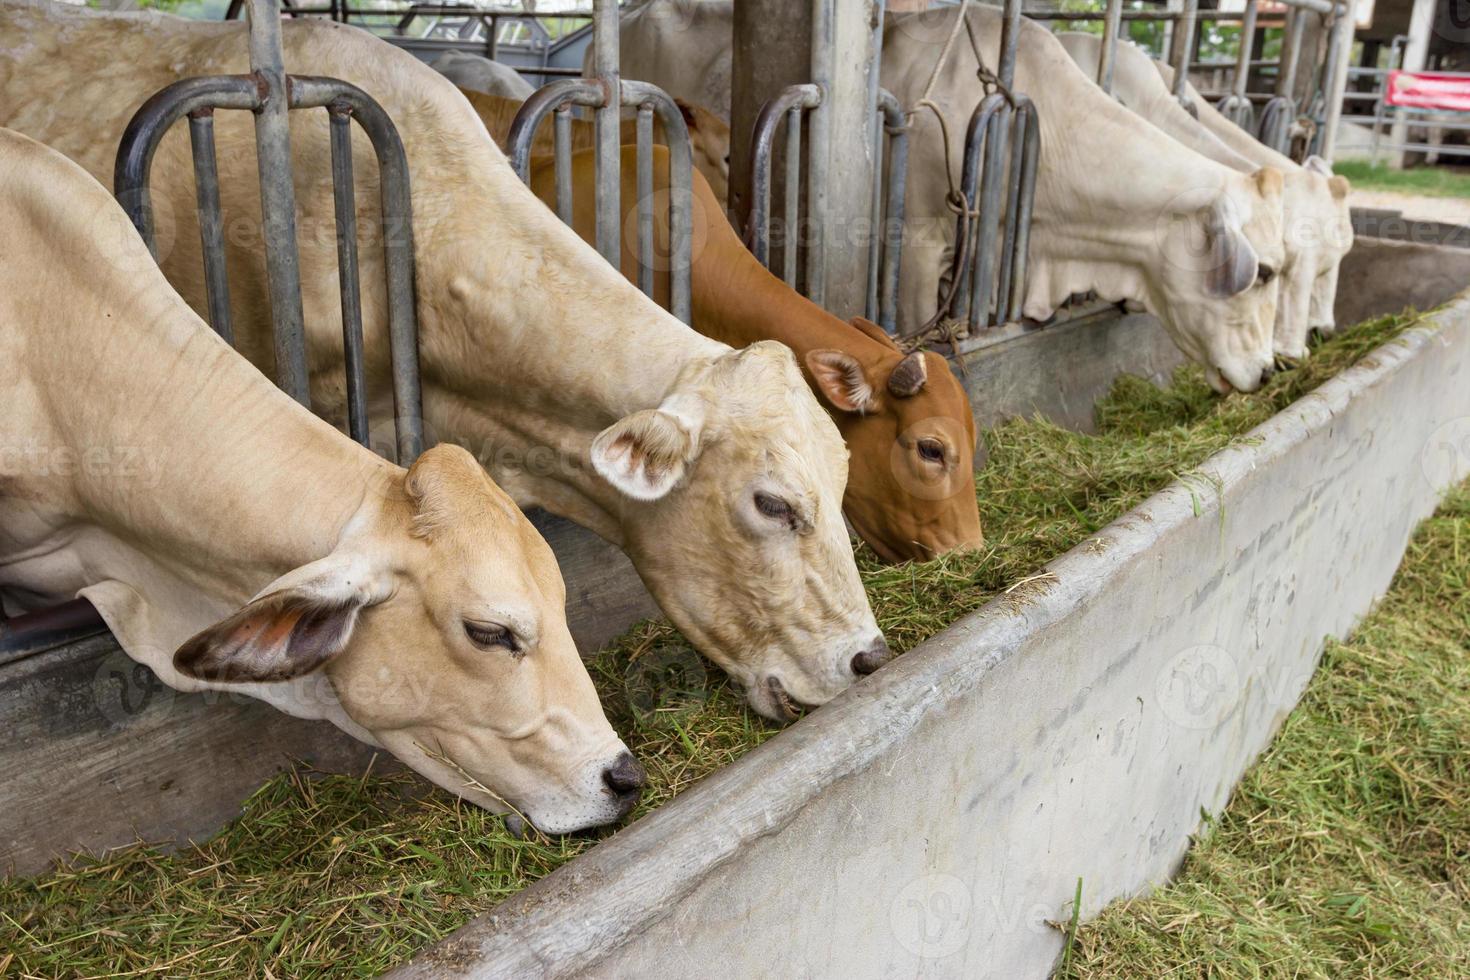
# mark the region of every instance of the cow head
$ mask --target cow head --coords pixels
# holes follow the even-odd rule
[[[214,686],[299,683],[310,675],[325,679],[350,724],[440,786],[494,812],[517,811],[546,832],[565,832],[617,820],[631,809],[643,780],[642,772],[610,726],[567,628],[564,585],[548,545],[466,451],[443,444],[423,454],[371,518],[358,518],[333,552],[274,581],[240,611],[189,639],[173,655],[176,671]]]
[[[1333,309],[1339,265],[1354,240],[1347,203],[1347,181],[1332,175],[1324,161],[1314,156],[1302,167],[1287,174],[1284,193],[1286,261],[1283,273],[1275,339],[1276,354],[1297,359],[1307,355],[1307,337],[1312,328],[1330,334],[1335,326]]]
[[[841,512],[848,457],[838,432],[808,388],[788,348],[773,342],[760,342],[709,361],[685,373],[657,407],[634,412],[600,432],[591,446],[594,470],[616,490],[624,510],[624,545],[660,606],[693,643],[732,676],[756,711],[775,720],[792,720],[802,706],[821,705],[888,657],[860,581]]]
[[[1264,167],[1251,176],[1228,172],[1223,187],[1181,193],[1173,200],[1161,223],[1159,239],[1162,252],[1148,302],[1183,351],[1203,365],[1211,386],[1220,392],[1256,390],[1272,370],[1274,325],[1279,291],[1278,273],[1284,262],[1282,222],[1282,174]]]
[[[1309,319],[1310,327],[1330,336],[1337,328],[1334,311],[1340,264],[1352,246],[1354,238],[1349,202],[1350,184],[1347,178],[1332,173],[1329,165],[1319,157],[1311,155],[1303,166],[1319,179],[1318,199],[1327,216],[1324,220],[1325,235],[1318,275],[1312,290]]]
[[[978,549],[983,543],[974,485],[975,426],[967,396],[942,356],[928,351],[903,354],[881,327],[857,317],[852,324],[881,345],[854,344],[847,350],[812,350],[804,358],[815,386],[833,414],[851,453],[844,509],[849,521],[879,556],[888,561],[925,560],[955,549]]]

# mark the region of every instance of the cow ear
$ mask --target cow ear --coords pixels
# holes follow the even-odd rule
[[[907,398],[916,395],[924,388],[927,381],[927,371],[925,358],[921,351],[914,351],[902,358],[889,377],[886,387],[889,393],[899,398]]]
[[[877,324],[860,316],[855,316],[850,320],[850,324],[871,338],[883,344],[892,350],[901,352],[893,337]]]
[[[806,364],[822,394],[832,406],[840,411],[861,414],[876,407],[873,389],[867,378],[862,365],[851,355],[841,351],[819,349],[810,351],[805,356]]]
[[[1302,166],[1309,171],[1327,177],[1333,176],[1333,171],[1330,165],[1320,156],[1314,154],[1307,157]]]
[[[639,501],[657,501],[679,484],[699,453],[702,417],[686,400],[671,399],[661,406],[632,413],[605,429],[594,440],[590,450],[594,470],[624,495]]]
[[[1284,187],[1284,174],[1274,167],[1266,166],[1256,170],[1252,175],[1257,190],[1264,196],[1268,197],[1281,195]]]
[[[1348,179],[1340,175],[1333,175],[1328,178],[1328,186],[1333,198],[1339,201],[1348,197],[1350,190],[1350,183]]]
[[[347,648],[361,610],[386,598],[391,589],[378,582],[362,563],[333,555],[287,574],[236,613],[190,638],[174,653],[173,666],[182,674],[199,680],[224,683],[277,682],[299,677],[318,669]]]
[[[1233,296],[1243,292],[1256,282],[1258,271],[1258,259],[1253,247],[1244,235],[1239,213],[1233,201],[1226,195],[1222,195],[1205,209],[1203,217],[1208,251],[1208,263],[1205,271],[1206,287],[1210,294],[1222,298]]]

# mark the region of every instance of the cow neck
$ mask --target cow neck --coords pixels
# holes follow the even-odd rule
[[[402,471],[351,441],[289,399],[219,339],[163,284],[112,322],[140,324],[104,338],[89,385],[109,392],[108,403],[146,411],[145,423],[129,427],[126,438],[138,444],[142,458],[162,461],[166,485],[140,493],[126,480],[89,481],[82,492],[94,517],[124,540],[146,542],[147,552],[187,566],[229,598],[242,601],[277,576],[330,553],[356,515],[401,493]]]
[[[768,270],[729,232],[716,242],[714,233],[692,269],[692,310],[695,327],[703,334],[740,349],[759,340],[776,340],[793,349],[805,373],[805,354],[814,349],[837,349],[850,353],[865,364],[878,362],[893,351],[809,300]]]
[[[695,333],[639,292],[527,191],[502,160],[484,160],[476,187],[483,200],[470,212],[459,187],[438,214],[422,208],[414,221],[435,229],[420,251],[418,267],[444,270],[445,274],[420,278],[421,360],[426,414],[435,437],[468,447],[521,507],[537,506],[568,518],[621,545],[625,500],[590,468],[591,441],[605,428],[633,412],[656,407],[730,348]],[[485,236],[480,214],[492,215],[501,248],[495,256],[475,256],[458,245]]]

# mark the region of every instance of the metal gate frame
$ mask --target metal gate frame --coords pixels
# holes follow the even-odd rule
[[[1305,19],[1309,13],[1351,20],[1351,12],[1344,0],[1278,0],[1287,7],[1282,49],[1273,93],[1258,112],[1247,90],[1254,49],[1254,30],[1258,12],[1258,0],[1247,0],[1242,11],[1200,10],[1198,0],[1186,0],[1179,11],[1123,11],[1122,0],[1109,0],[1103,12],[1079,11],[1027,12],[1026,17],[1043,22],[1103,22],[1103,41],[1096,82],[1111,95],[1112,75],[1121,23],[1134,21],[1174,23],[1175,28],[1169,62],[1174,70],[1173,94],[1189,112],[1198,115],[1185,93],[1199,26],[1204,22],[1241,22],[1241,40],[1229,91],[1216,102],[1216,109],[1267,146],[1289,155],[1292,125],[1299,115],[1299,106],[1292,94],[1299,72],[1302,40],[1305,34]],[[1340,41],[1341,30],[1334,28],[1325,62],[1329,73],[1336,71],[1335,47]]]
[[[150,97],[130,120],[120,143],[114,174],[114,194],[156,257],[149,181],[152,159],[162,138],[176,120],[188,116],[210,323],[219,335],[233,344],[212,117],[216,109],[244,109],[254,113],[266,260],[278,387],[310,408],[288,121],[290,109],[325,108],[330,116],[331,152],[343,326],[349,431],[354,441],[369,446],[350,123],[355,119],[372,142],[379,168],[397,462],[409,467],[424,448],[422,400],[418,361],[411,193],[407,160],[401,139],[384,109],[362,90],[340,79],[285,74],[283,63],[278,0],[249,0],[250,74],[191,77],[173,83]]]
[[[770,269],[773,163],[777,132],[784,122],[785,138],[783,149],[784,179],[782,216],[787,227],[787,243],[799,224],[803,176],[808,193],[823,180],[824,174],[802,158],[802,127],[804,116],[821,106],[824,92],[816,82],[788,86],[760,108],[752,133],[752,158],[749,195],[750,209],[744,234],[745,243],[761,264]],[[882,118],[874,133],[874,176],[869,210],[874,230],[868,250],[865,316],[891,334],[896,331],[896,309],[901,258],[908,149],[908,125],[902,108],[891,92],[878,88],[873,111]],[[798,247],[783,246],[781,276],[786,285],[797,289]],[[887,141],[887,171],[885,175],[884,137]]]
[[[594,74],[590,77],[560,79],[538,89],[524,103],[513,120],[507,139],[507,155],[516,174],[528,183],[531,150],[537,130],[548,115],[554,115],[555,211],[564,223],[572,222],[571,115],[574,105],[593,110],[595,126],[595,170],[596,248],[615,269],[621,268],[621,108],[636,108],[636,176],[638,195],[638,287],[652,299],[654,292],[653,226],[654,216],[652,157],[654,115],[662,123],[670,161],[670,312],[687,325],[691,319],[692,213],[692,151],[688,129],[677,103],[666,92],[650,83],[621,79],[619,67],[619,14],[616,0],[594,0],[593,22]]]

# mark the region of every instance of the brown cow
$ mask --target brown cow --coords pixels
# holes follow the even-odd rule
[[[973,478],[976,429],[966,394],[942,356],[928,351],[904,355],[882,328],[858,317],[849,325],[806,299],[761,265],[723,218],[723,208],[700,173],[694,171],[692,325],[702,333],[738,348],[762,340],[778,340],[795,350],[808,383],[820,394],[849,447],[851,458],[843,511],[861,536],[885,561],[924,560],[954,549],[980,547],[983,542]],[[594,235],[594,157],[590,150],[573,154],[574,229],[590,242]],[[623,147],[623,273],[636,282],[636,146]],[[655,192],[664,212],[656,220],[655,253],[667,257],[667,150],[655,146]],[[554,168],[550,157],[534,159],[530,183],[542,201],[554,202]],[[667,306],[669,286],[666,260],[656,273],[655,296]]]

